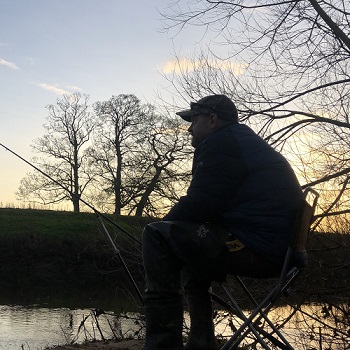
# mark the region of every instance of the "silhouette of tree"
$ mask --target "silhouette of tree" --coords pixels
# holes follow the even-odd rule
[[[138,215],[147,214],[158,215],[162,209],[175,193],[172,189],[177,182],[182,178],[185,171],[181,170],[180,164],[184,161],[183,154],[185,150],[185,140],[182,132],[177,123],[165,116],[156,115],[155,107],[148,104],[143,104],[136,96],[121,94],[103,102],[98,102],[94,105],[99,122],[94,134],[94,144],[89,150],[92,171],[95,173],[94,180],[95,193],[94,197],[99,206],[109,210],[113,201],[113,209],[116,214],[124,213]]]
[[[203,44],[207,45],[206,49],[202,48],[186,58],[176,55],[176,68],[164,74],[171,83],[173,91],[187,101],[213,93],[225,93],[237,103],[241,121],[250,125],[271,144],[285,154],[294,165],[304,186],[313,185],[322,193],[322,209],[326,217],[349,213],[349,190],[348,181],[350,170],[348,165],[349,135],[350,79],[349,71],[350,57],[350,2],[343,0],[297,0],[285,1],[265,0],[250,2],[240,0],[220,1],[193,0],[189,1],[178,0],[172,3],[164,15],[164,29],[171,33],[203,28]],[[333,196],[328,192],[332,189]]]
[[[88,101],[89,97],[81,95],[80,93],[75,93],[71,95],[65,95],[60,99],[58,99],[56,105],[48,105],[49,114],[47,118],[47,122],[44,126],[46,133],[44,136],[35,140],[32,146],[33,151],[46,157],[42,158],[35,157],[32,161],[35,165],[62,185],[66,190],[51,181],[51,180],[36,172],[27,174],[21,181],[17,194],[19,198],[44,204],[60,203],[65,200],[70,200],[73,204],[74,212],[80,212],[80,206],[79,198],[84,191],[91,180],[91,178],[85,170],[86,166],[86,156],[83,149],[90,139],[90,136],[94,127],[94,120],[93,115],[89,111]]]

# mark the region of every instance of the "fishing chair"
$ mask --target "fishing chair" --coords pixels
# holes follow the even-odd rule
[[[260,344],[262,348],[267,349],[294,349],[293,348],[275,325],[270,320],[267,315],[271,308],[276,304],[280,297],[289,295],[292,284],[307,265],[307,256],[305,248],[307,238],[313,218],[315,209],[319,195],[316,191],[310,188],[306,188],[303,193],[303,197],[299,212],[295,224],[294,233],[291,238],[280,276],[277,276],[273,285],[267,295],[259,302],[257,302],[240,276],[233,276],[237,283],[242,289],[244,294],[253,304],[255,308],[247,317],[233,295],[233,293],[227,282],[219,283],[229,300],[229,304],[215,294],[212,295],[213,299],[228,311],[233,318],[238,319],[241,325],[237,327],[232,326],[234,333],[228,341],[221,348],[221,350],[235,349],[248,335],[253,337],[256,343]]]

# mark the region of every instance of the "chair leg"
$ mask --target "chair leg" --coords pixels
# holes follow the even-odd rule
[[[273,304],[269,305],[264,311],[262,310],[274,292],[274,290],[258,305],[254,299],[256,307],[249,317],[245,316],[242,310],[230,293],[229,289],[222,283],[221,286],[229,298],[234,308],[238,313],[239,317],[244,323],[236,330],[234,334],[229,340],[220,350],[224,350],[233,349],[241,343],[246,335],[252,332],[257,340],[265,350],[270,348],[262,337],[263,336],[279,348],[285,350],[293,350],[293,348],[285,338],[267,317],[267,313]],[[263,318],[269,325],[273,332],[271,333],[266,332],[265,330],[258,326],[258,322]],[[272,335],[274,332],[281,340],[281,341]]]
[[[251,322],[258,312],[257,311],[252,313],[249,318],[246,317],[241,309],[235,300],[231,295],[227,287],[223,284],[221,285],[223,289],[229,298],[234,307],[238,312],[240,317],[244,322],[236,331],[234,335],[230,339],[220,350],[228,350],[232,348],[232,346],[238,346],[241,342],[246,334],[242,332],[247,326],[263,347],[265,349],[269,350],[269,348],[265,341],[262,338]]]
[[[277,296],[280,295],[289,287],[292,280],[297,275],[293,274],[293,278],[282,286],[275,288],[271,292],[268,297],[266,297],[261,303],[260,307],[257,302],[253,296],[247,288],[241,279],[238,276],[234,276],[242,288],[246,293],[251,301],[254,303],[255,307],[259,310],[260,316],[254,322],[254,327],[258,330],[260,334],[264,335],[264,337],[268,339],[275,345],[282,349],[293,349],[292,347],[286,339],[282,334],[270,320],[267,315],[273,305],[272,301],[268,302],[268,300],[273,300],[277,292]],[[267,333],[269,332],[264,331],[256,326],[261,319],[263,319],[266,321],[273,331],[272,333]],[[274,333],[276,333],[278,337],[283,341],[281,342],[276,338],[271,335]]]

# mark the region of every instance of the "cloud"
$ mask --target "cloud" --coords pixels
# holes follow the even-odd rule
[[[46,83],[39,83],[37,85],[45,90],[51,91],[59,95],[67,94],[71,93],[70,92],[61,88],[55,87],[57,86],[50,85]]]
[[[78,87],[74,86],[65,86],[66,89],[55,86],[45,83],[39,83],[37,85],[45,90],[51,91],[58,95],[62,95],[66,94],[67,95],[71,94],[75,91],[81,91],[82,89]]]
[[[72,85],[66,85],[65,87],[70,90],[77,91],[81,91],[83,90],[79,87]]]
[[[9,68],[14,70],[18,70],[20,69],[15,63],[7,61],[1,58],[0,59],[0,65],[3,65]]]
[[[233,62],[229,61],[211,60],[203,59],[205,60],[191,60],[184,58],[180,58],[182,59],[168,61],[163,65],[161,69],[164,74],[175,73],[175,74],[188,73],[192,71],[200,70],[201,69],[212,68],[216,69],[225,70],[232,72],[236,75],[242,74],[246,68],[247,64]]]

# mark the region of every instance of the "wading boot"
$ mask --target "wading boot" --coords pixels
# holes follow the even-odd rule
[[[145,308],[146,332],[145,343],[141,350],[183,350],[182,332],[183,320],[183,310],[182,303],[164,304],[152,305],[146,305]]]
[[[190,331],[187,342],[185,345],[185,350],[214,350],[217,348],[215,336],[214,331],[213,319],[212,302],[210,294],[207,292],[189,292],[186,294],[187,298],[189,311],[191,323],[190,327]]]

